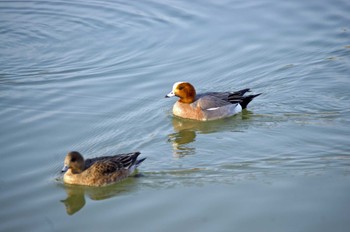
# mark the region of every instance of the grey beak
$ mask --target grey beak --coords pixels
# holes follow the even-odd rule
[[[165,96],[165,98],[169,98],[174,96],[176,95],[172,92],[174,91],[171,92]]]
[[[66,164],[62,169],[61,171],[62,173],[66,172],[69,168]]]

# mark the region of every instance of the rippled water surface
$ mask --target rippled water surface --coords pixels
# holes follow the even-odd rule
[[[350,109],[350,3],[344,0],[279,1],[275,0],[249,1],[232,0],[222,1],[66,1],[0,1],[0,158],[0,231],[239,231],[346,231],[350,226]],[[174,118],[171,111],[175,99],[164,99],[175,81],[189,81],[197,87],[197,91],[223,91],[251,88],[254,93],[264,93],[249,104],[249,110],[227,119],[204,123]],[[63,185],[60,172],[65,154],[71,150],[78,150],[87,157],[139,151],[147,158],[139,169],[139,174],[120,183],[102,188],[93,188]]]

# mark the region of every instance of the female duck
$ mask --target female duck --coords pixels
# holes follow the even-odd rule
[[[233,92],[211,92],[200,94],[196,94],[195,88],[191,84],[187,82],[176,82],[173,86],[172,91],[164,97],[171,97],[176,96],[180,98],[173,106],[173,114],[180,117],[185,118],[203,121],[213,120],[232,116],[240,112],[247,107],[247,106],[252,99],[260,95],[261,94],[243,96],[245,93],[250,91],[250,89],[244,89],[239,91]]]
[[[65,183],[70,184],[84,185],[93,186],[102,186],[114,183],[126,178],[134,172],[137,166],[147,158],[137,159],[140,154],[140,152],[129,153],[112,156],[106,156],[89,159],[84,160],[83,156],[79,152],[71,151],[66,156],[64,162],[64,166],[61,172],[65,172],[63,179]]]

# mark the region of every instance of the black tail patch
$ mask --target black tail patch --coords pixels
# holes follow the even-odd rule
[[[244,89],[243,89],[233,93],[236,95],[243,96],[246,92],[250,92],[250,89],[248,88]]]
[[[261,93],[260,94],[244,96],[245,93],[250,92],[250,90],[248,87],[247,89],[243,89],[235,92],[231,92],[229,95],[227,100],[232,104],[234,104],[239,103],[243,109],[247,108],[247,106],[253,99],[254,98],[260,95]]]
[[[248,104],[256,97],[262,94],[260,93],[255,95],[250,95],[242,97],[242,99],[240,103],[240,104],[242,108],[242,109],[246,109]]]

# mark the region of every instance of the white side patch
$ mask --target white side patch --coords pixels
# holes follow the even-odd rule
[[[129,169],[128,172],[129,170],[129,174],[131,174],[135,171],[136,167],[136,165],[132,165]]]
[[[238,105],[234,108],[234,112],[235,114],[241,112],[242,110],[242,108],[240,104],[236,104]]]
[[[213,108],[209,108],[206,110],[210,110],[210,111],[219,109],[219,107],[211,107]]]

